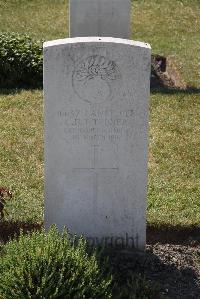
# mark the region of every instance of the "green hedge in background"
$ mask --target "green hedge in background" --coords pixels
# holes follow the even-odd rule
[[[42,41],[35,41],[31,39],[28,35],[21,35],[14,33],[0,33],[0,88],[18,88],[22,87],[33,88],[41,88],[43,85],[43,58]],[[157,76],[157,68],[158,66],[155,62],[155,58],[153,58],[151,68],[151,77]]]
[[[42,87],[43,73],[43,64],[42,45],[42,41],[34,41],[27,35],[21,35],[14,33],[0,33],[0,87],[6,88],[23,87]]]

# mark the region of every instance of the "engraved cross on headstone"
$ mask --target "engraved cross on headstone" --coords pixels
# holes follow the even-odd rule
[[[91,166],[89,167],[79,167],[74,169],[77,170],[82,171],[80,170],[86,171],[90,171],[92,172],[94,176],[94,180],[93,187],[94,192],[93,196],[96,203],[97,202],[98,194],[98,179],[99,171],[117,171],[120,169],[117,167],[100,167],[96,164],[98,164],[98,153],[99,145],[93,145],[92,148],[92,155]]]
[[[95,36],[114,37],[128,39],[130,36],[130,14],[131,0],[70,0],[70,37],[82,37]]]

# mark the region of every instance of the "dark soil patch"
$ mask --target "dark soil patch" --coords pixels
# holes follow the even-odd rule
[[[193,246],[174,245],[168,244],[156,244],[147,246],[148,254],[152,254],[157,258],[152,260],[151,261],[151,257],[149,261],[152,267],[153,271],[149,270],[148,264],[146,267],[146,275],[149,279],[153,280],[162,284],[163,290],[168,296],[170,298],[179,299],[177,298],[185,299],[200,298],[200,246],[193,247]]]
[[[150,284],[158,289],[158,294],[154,299],[168,298],[171,299],[200,299],[200,226],[185,227],[161,225],[162,226],[147,226],[147,248],[145,252],[127,250],[121,251],[109,252],[110,260],[114,273],[120,275],[119,280],[123,282],[125,280],[131,275],[143,275],[150,283]]]
[[[196,299],[200,298],[200,246],[193,247],[189,246],[166,244],[158,244],[152,245],[147,245],[147,249],[146,252],[123,251],[110,253],[110,262],[114,272],[119,275],[124,279],[129,277],[130,273],[135,276],[139,274],[143,276],[149,281],[152,286],[157,286],[159,292],[155,299],[165,298],[176,299]]]
[[[183,79],[181,77],[178,71],[175,61],[172,57],[166,57],[158,55],[152,55],[151,70],[151,89],[163,89],[161,88],[170,89],[175,89],[186,90],[187,86]]]

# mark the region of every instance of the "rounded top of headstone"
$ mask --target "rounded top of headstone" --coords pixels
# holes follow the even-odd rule
[[[44,42],[43,47],[46,48],[56,46],[72,44],[85,43],[112,43],[128,45],[142,48],[151,49],[151,46],[147,43],[142,42],[138,41],[131,40],[118,38],[108,37],[75,37],[77,38],[72,38],[60,39]]]

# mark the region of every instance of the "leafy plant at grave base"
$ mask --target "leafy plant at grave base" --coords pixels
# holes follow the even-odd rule
[[[8,88],[9,87],[19,87],[23,86],[32,87],[42,87],[43,69],[42,44],[41,42],[34,41],[27,35],[21,35],[14,33],[0,33],[0,86]]]
[[[4,219],[6,213],[5,206],[6,200],[10,199],[12,198],[12,194],[10,190],[9,189],[0,187],[0,219]]]
[[[0,257],[0,298],[3,299],[33,298],[40,299],[68,298],[73,299],[83,298],[88,299],[106,299],[111,298],[111,290],[112,278],[110,274],[106,274],[100,268],[100,259],[95,250],[89,254],[87,251],[86,241],[82,238],[78,239],[77,242],[70,240],[69,236],[66,229],[60,234],[54,225],[46,235],[45,231],[32,233],[32,235],[20,236],[18,240],[14,240],[6,244]]]

